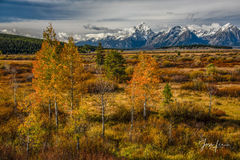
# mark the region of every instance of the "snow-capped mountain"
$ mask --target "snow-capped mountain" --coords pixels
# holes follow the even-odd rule
[[[217,45],[232,46],[240,46],[240,29],[237,27],[229,23],[227,23],[227,24],[223,26],[213,35],[209,37],[208,36],[209,44],[213,45]]]
[[[148,42],[148,46],[149,45],[155,48],[163,47],[168,46],[177,46],[184,45],[201,44],[206,44],[207,42],[202,39],[198,37],[191,31],[186,27],[178,26],[176,26],[170,29],[165,33],[163,33],[158,36],[152,40],[149,40],[152,42]]]
[[[204,44],[224,46],[240,46],[240,32],[239,28],[231,24],[227,24],[222,26],[216,23],[209,25],[189,25],[184,27],[182,26],[175,26],[170,28],[166,31],[156,33],[152,31],[150,27],[144,23],[142,23],[137,26],[121,30],[115,33],[109,33],[87,34],[85,37],[85,39],[78,42],[77,45],[82,45],[86,44],[93,45],[97,45],[100,41],[104,47],[109,48],[121,48],[125,49],[148,48],[156,48],[170,46],[192,45],[195,44]]]
[[[63,32],[58,32],[57,37],[60,41],[67,42],[70,35],[74,38],[76,45],[80,46],[86,44],[97,46],[101,42],[104,48],[109,48],[128,49],[151,48],[157,48],[161,47],[174,46],[189,45],[198,44],[222,46],[240,46],[240,30],[238,27],[228,23],[222,26],[216,23],[209,25],[198,25],[176,26],[172,27],[165,31],[158,32],[154,32],[147,24],[143,23],[138,25],[130,28],[118,29],[114,32],[106,33],[99,33],[82,35],[78,34],[71,34]],[[20,32],[15,29],[1,29],[0,33],[14,34],[18,35],[22,35],[30,37],[36,37],[29,34],[23,34],[20,30]]]
[[[99,42],[101,42],[104,47],[109,48],[140,48],[144,46],[146,44],[147,40],[154,36],[156,33],[153,32],[150,27],[145,24],[146,23],[142,23],[137,26],[132,27],[121,30],[116,33],[104,33],[92,34],[88,34],[86,35],[86,39],[78,42],[77,45],[82,45],[86,44],[93,45],[98,45]]]
[[[188,25],[187,28],[191,31],[195,33],[198,37],[204,37],[214,35],[221,27],[222,26],[217,23],[213,23],[210,25],[200,25],[202,26],[196,25]]]

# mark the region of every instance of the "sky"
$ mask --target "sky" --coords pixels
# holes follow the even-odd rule
[[[198,24],[196,25],[218,23],[222,25],[229,22],[237,26],[240,26],[240,0],[0,0],[0,30],[17,34],[22,34],[35,36],[37,37],[42,34],[43,29],[51,23],[52,23],[56,31],[71,34],[78,34],[82,35],[88,33],[111,32],[136,25],[142,22],[146,23],[155,31],[159,31],[170,26],[179,25]]]

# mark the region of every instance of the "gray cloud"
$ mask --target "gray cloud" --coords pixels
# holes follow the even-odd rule
[[[112,32],[116,30],[135,25],[143,21],[150,25],[154,30],[158,30],[167,26],[177,25],[198,24],[207,24],[215,22],[222,24],[228,22],[240,26],[240,5],[239,0],[203,0],[199,1],[195,0],[1,0],[0,4],[0,28],[13,28],[20,27],[42,32],[42,29],[50,22],[52,22],[58,31],[79,33],[83,34],[90,31],[97,32]],[[88,25],[82,25],[84,24],[90,24]]]
[[[97,31],[110,32],[116,32],[122,30],[120,29],[113,29],[106,27],[102,27],[94,25],[88,24],[83,26],[84,28],[84,29]]]

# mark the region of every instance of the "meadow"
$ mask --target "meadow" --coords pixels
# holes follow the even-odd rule
[[[47,108],[30,108],[32,104],[26,105],[29,100],[29,95],[39,91],[35,89],[33,67],[38,58],[34,55],[0,55],[0,62],[0,154],[0,159],[132,159],[167,159],[171,160],[200,159],[240,159],[240,50],[234,49],[167,49],[163,50],[143,51],[118,51],[125,61],[124,67],[126,76],[123,81],[119,81],[120,74],[117,80],[110,79],[106,82],[112,84],[113,88],[104,90],[104,100],[101,96],[103,88],[99,88],[103,83],[97,79],[105,74],[106,68],[99,72],[99,66],[96,62],[97,53],[79,54],[84,65],[84,70],[87,74],[84,93],[76,98],[76,112],[69,111],[68,105],[61,96],[65,96],[66,92],[58,98],[62,100],[58,106],[58,123],[56,128],[55,125],[56,109],[52,103],[49,113]],[[154,71],[157,80],[148,91],[149,96],[147,100],[137,95],[142,93],[128,91],[135,76],[141,73],[136,68],[141,61],[141,57],[145,57],[152,62],[156,62],[157,67]],[[102,104],[104,108],[104,135],[102,120]],[[112,51],[106,50],[101,52],[106,56]],[[37,113],[41,112],[41,115],[31,115],[32,112]],[[76,115],[79,119],[70,118]],[[140,78],[140,82],[146,80]],[[146,108],[142,107],[147,103]]]

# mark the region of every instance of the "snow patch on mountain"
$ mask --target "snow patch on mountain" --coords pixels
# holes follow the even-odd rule
[[[188,25],[187,28],[193,32],[199,37],[202,37],[214,35],[220,28],[221,30],[221,25],[217,23],[213,23],[210,25]]]
[[[142,23],[136,26],[129,28],[125,28],[115,33],[102,33],[90,34],[86,34],[84,39],[82,40],[90,40],[96,41],[107,38],[111,37],[112,39],[117,40],[123,40],[128,38],[132,36],[135,38],[138,36],[142,36],[143,37],[147,40],[151,34],[154,34],[150,27],[143,22]]]
[[[63,32],[58,32],[57,35],[58,40],[64,42],[68,42],[69,37],[73,37],[74,41],[74,42],[78,42],[78,41],[82,40],[82,36],[78,34],[72,34],[74,35]]]
[[[230,23],[228,23],[226,24],[225,25],[221,27],[221,31],[231,30],[231,32],[234,27],[235,26]]]

